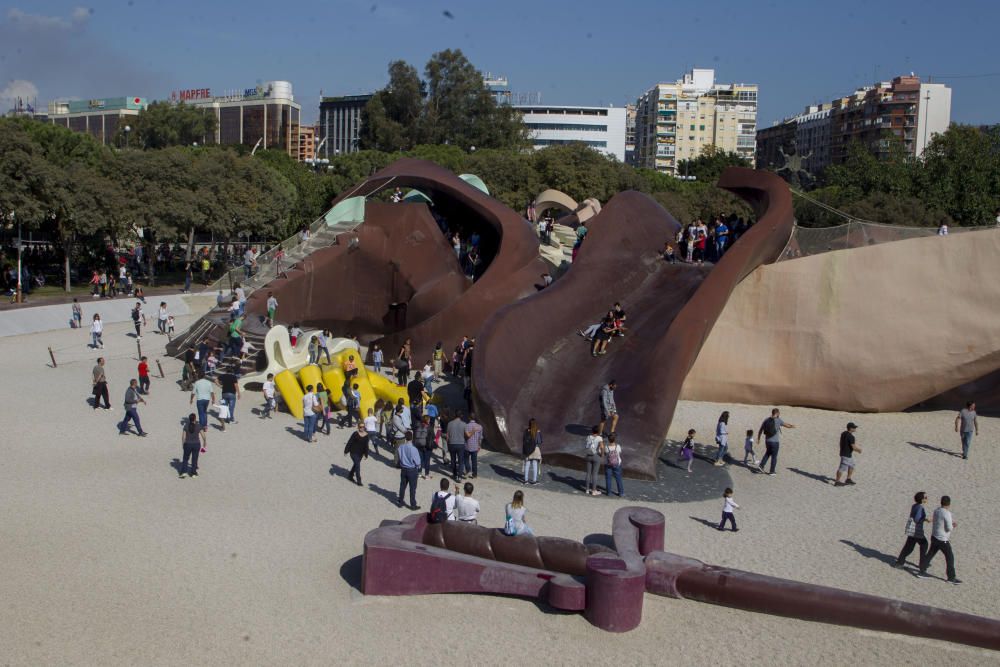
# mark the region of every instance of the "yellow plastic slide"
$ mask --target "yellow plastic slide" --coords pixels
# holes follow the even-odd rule
[[[286,369],[275,376],[275,384],[283,399],[290,413],[299,420],[303,417],[303,401],[304,393],[295,376],[291,371]]]

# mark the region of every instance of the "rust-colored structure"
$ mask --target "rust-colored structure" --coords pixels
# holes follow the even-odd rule
[[[361,587],[363,594],[388,596],[462,592],[513,595],[536,599],[562,611],[582,611],[589,622],[605,631],[626,632],[641,624],[644,592],[800,619],[943,640],[1000,651],[1000,620],[711,565],[665,551],[665,517],[661,512],[644,507],[623,507],[615,512],[612,525],[613,549],[556,537],[507,536],[499,530],[455,521],[429,525],[426,514],[413,514],[400,521],[386,521],[365,536]]]
[[[726,170],[718,185],[746,199],[754,208],[759,220],[724,256],[714,268],[665,263],[658,252],[665,241],[675,237],[680,225],[652,199],[634,191],[616,195],[588,225],[590,231],[570,270],[551,287],[534,296],[501,309],[480,330],[473,380],[477,410],[494,446],[520,452],[522,433],[533,416],[542,429],[546,460],[579,469],[583,464],[583,439],[599,420],[598,396],[601,385],[616,379],[616,401],[620,419],[617,429],[626,475],[654,479],[657,459],[686,376],[736,285],[759,265],[776,260],[792,232],[792,210],[789,188],[774,174],[744,169]],[[592,359],[589,346],[581,343],[575,332],[597,321],[619,300],[627,311],[628,336],[611,344],[607,355]]]

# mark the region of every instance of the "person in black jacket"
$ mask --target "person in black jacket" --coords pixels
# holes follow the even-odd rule
[[[370,437],[367,432],[363,422],[359,422],[357,426],[357,430],[352,434],[346,444],[344,452],[345,455],[350,455],[353,465],[348,475],[349,479],[355,482],[358,486],[362,485],[360,473],[362,459],[367,458],[369,454],[369,447]]]
[[[423,471],[421,479],[427,479],[431,478],[430,469],[431,456],[433,445],[433,436],[430,425],[430,419],[428,415],[423,415],[413,428],[414,438],[414,444],[420,452]]]

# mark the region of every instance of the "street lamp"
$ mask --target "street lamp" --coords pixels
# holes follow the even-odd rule
[[[256,143],[253,148],[251,152],[251,157],[254,156],[254,155],[256,151],[264,140],[264,139],[263,135]]]
[[[924,134],[923,147],[921,152],[921,156],[926,151],[927,147],[928,116],[929,112],[929,102],[931,97],[929,88],[926,93],[925,102],[926,102],[924,116],[925,114],[924,127]]]
[[[17,253],[18,251],[17,270],[17,281],[15,297],[15,303],[23,303],[22,284],[22,248],[23,246],[21,234],[21,224],[20,220],[17,220],[18,230]],[[15,212],[11,212],[12,220],[15,216]]]
[[[129,135],[132,129],[130,125],[125,125],[124,130],[126,141],[126,150],[128,147],[129,139]]]

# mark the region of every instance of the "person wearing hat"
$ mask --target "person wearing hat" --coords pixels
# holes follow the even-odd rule
[[[840,464],[836,473],[835,480],[835,486],[839,486],[854,485],[855,483],[852,479],[855,466],[855,462],[853,458],[854,453],[862,451],[860,446],[856,443],[854,433],[858,427],[855,423],[849,422],[840,437]],[[841,478],[846,472],[846,480],[842,482]]]

